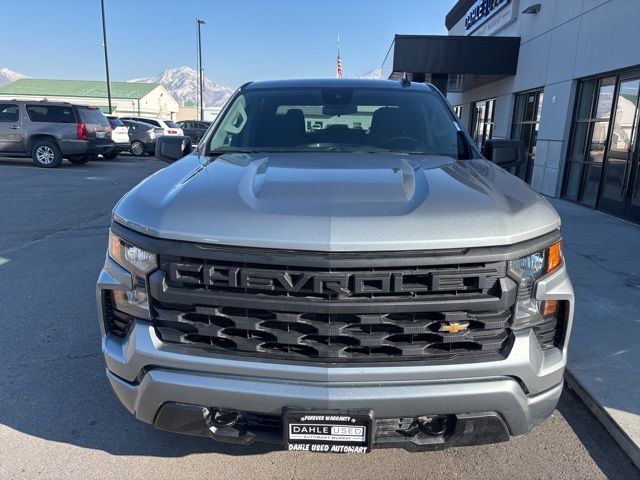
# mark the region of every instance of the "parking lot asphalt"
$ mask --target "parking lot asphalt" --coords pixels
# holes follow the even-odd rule
[[[97,161],[78,167],[65,162],[60,169],[48,170],[33,167],[30,159],[0,159],[0,479],[111,479],[115,478],[168,479],[206,478],[345,479],[441,479],[640,479],[639,473],[609,435],[573,393],[566,389],[555,414],[527,435],[502,444],[411,454],[401,450],[378,450],[363,456],[290,453],[263,446],[240,447],[216,443],[207,438],[187,437],[159,431],[134,419],[117,401],[106,380],[101,355],[95,303],[95,281],[104,259],[111,209],[120,197],[141,179],[165,166],[157,159],[122,156],[112,161]]]

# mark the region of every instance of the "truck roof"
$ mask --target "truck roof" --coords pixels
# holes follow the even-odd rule
[[[303,87],[310,88],[318,88],[337,87],[360,88],[409,89],[414,90],[431,91],[435,91],[435,87],[430,84],[415,82],[403,84],[401,81],[391,80],[361,79],[345,79],[323,78],[321,79],[297,79],[271,80],[250,82],[240,87],[245,90],[284,88],[299,88]]]

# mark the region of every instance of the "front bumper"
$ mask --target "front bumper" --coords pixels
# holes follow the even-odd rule
[[[257,442],[282,443],[281,430],[262,432],[243,427],[227,434],[208,429],[202,407],[215,407],[279,418],[284,407],[292,406],[320,410],[350,411],[360,410],[364,407],[372,409],[377,419],[392,419],[415,418],[427,415],[454,416],[457,424],[464,418],[478,422],[492,416],[494,421],[489,430],[471,442],[475,444],[506,440],[512,435],[523,435],[552,413],[559,399],[563,386],[562,381],[548,390],[536,395],[526,395],[517,381],[510,378],[485,378],[456,381],[394,382],[375,383],[371,382],[348,383],[336,382],[289,382],[263,378],[237,377],[162,369],[151,369],[137,382],[127,382],[107,370],[107,375],[114,391],[126,408],[140,419],[164,430],[212,437],[217,440],[246,444]],[[383,442],[376,437],[376,446],[412,446],[416,449],[468,444],[467,438],[461,434],[454,439],[444,438],[434,444],[421,445],[412,439],[393,438]],[[474,422],[473,433],[481,428]],[[464,433],[472,433],[463,428]]]
[[[561,393],[573,310],[573,292],[565,266],[539,281],[536,293],[538,299],[567,300],[569,305],[563,347],[542,350],[532,329],[515,331],[513,344],[507,359],[475,363],[428,365],[411,362],[389,365],[321,365],[216,355],[197,349],[162,343],[150,321],[137,319],[124,340],[106,333],[102,299],[105,290],[131,289],[131,275],[108,258],[100,275],[97,288],[102,334],[102,345],[109,380],[116,394],[125,407],[139,419],[165,429],[193,434],[194,430],[218,439],[231,441],[205,428],[202,407],[214,407],[279,417],[284,407],[309,408],[321,410],[347,410],[372,409],[379,420],[428,415],[474,416],[479,418],[495,414],[503,424],[507,437],[524,434],[553,412]],[[178,419],[165,422],[159,413],[168,405],[180,405]],[[238,443],[273,439],[253,435]],[[468,439],[449,443],[455,445],[467,444]],[[403,442],[386,446],[407,446]],[[486,435],[496,441],[502,437]],[[479,437],[471,443],[483,443]]]

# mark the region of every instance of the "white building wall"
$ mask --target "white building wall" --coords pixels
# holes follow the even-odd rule
[[[179,108],[179,104],[163,86],[159,86],[140,99],[128,99],[112,98],[112,108],[116,114],[121,116],[128,115],[137,115],[162,118],[175,120]],[[45,95],[14,95],[16,94],[4,95],[0,94],[0,99],[6,100],[10,100],[14,99],[39,101],[45,99],[53,101],[67,102],[77,104],[104,107],[108,106],[108,102],[107,98],[49,96]]]
[[[516,0],[518,18],[494,35],[521,36],[521,45],[516,76],[501,80],[461,94],[449,94],[449,100],[454,105],[463,104],[463,120],[469,128],[472,102],[496,97],[496,108],[494,137],[508,138],[510,134],[516,93],[544,87],[544,97],[531,186],[546,195],[557,196],[560,192],[572,118],[577,79],[640,65],[640,0]],[[520,13],[532,3],[541,3],[542,7],[538,14],[524,15]],[[449,31],[450,35],[464,35],[464,17]]]
[[[140,99],[140,107],[141,115],[175,120],[179,109],[179,104],[168,91],[164,86],[159,86]]]

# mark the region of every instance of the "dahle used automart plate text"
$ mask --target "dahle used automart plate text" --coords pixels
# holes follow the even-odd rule
[[[371,450],[372,412],[365,412],[357,414],[339,413],[323,413],[291,410],[285,413],[284,418],[286,437],[286,443],[289,450],[294,451],[310,451],[332,453],[366,453]]]

